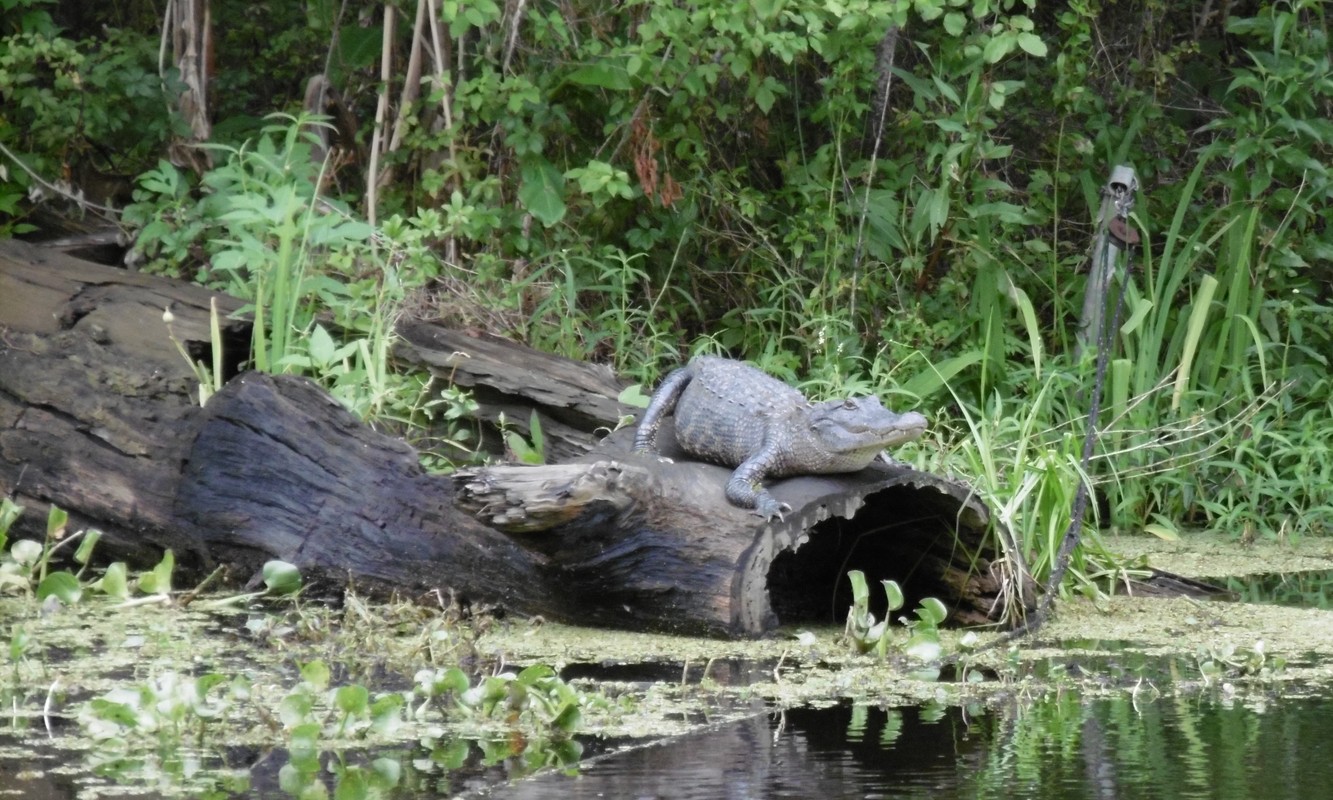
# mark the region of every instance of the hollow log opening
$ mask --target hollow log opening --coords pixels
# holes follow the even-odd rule
[[[950,607],[954,622],[978,622],[977,609],[964,596],[988,561],[974,557],[956,535],[958,523],[956,506],[949,512],[917,487],[899,484],[865,496],[865,504],[851,518],[831,517],[812,526],[805,541],[774,556],[767,577],[769,601],[780,626],[821,625],[843,625],[853,600],[847,573],[853,569],[863,572],[870,587],[870,610],[882,620],[887,610],[887,599],[879,581],[895,580],[903,590],[906,605],[893,616],[908,614],[926,597],[937,597]]]

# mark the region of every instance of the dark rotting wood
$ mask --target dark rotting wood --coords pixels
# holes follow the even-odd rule
[[[453,330],[431,322],[408,321],[398,327],[402,340],[395,349],[395,359],[427,371],[447,384],[469,389],[479,406],[476,417],[481,425],[483,450],[497,455],[504,452],[500,423],[501,414],[507,426],[525,436],[531,436],[529,422],[532,412],[537,411],[546,445],[546,459],[552,463],[572,459],[590,451],[605,434],[619,426],[621,420],[633,411],[616,400],[626,385],[606,367],[548,354],[493,335]]]
[[[107,267],[15,240],[0,241],[0,493],[29,509],[17,524],[18,535],[43,536],[46,510],[52,503],[70,512],[70,528],[99,527],[106,535],[98,550],[139,563],[159,558],[164,548],[188,552],[193,545],[172,523],[171,508],[198,398],[195,376],[170,334],[189,352],[201,356],[210,349],[210,302],[219,305],[224,340],[245,342],[249,325],[225,317],[241,306],[240,301],[188,283]],[[169,330],[162,314],[169,306],[175,318]]]
[[[416,450],[363,424],[314,384],[306,379],[244,372],[206,405],[176,494],[175,519],[214,561],[238,566],[247,576],[275,557],[298,565],[306,576],[340,584],[348,575],[365,590],[416,596],[440,590],[479,604],[502,606],[516,612],[568,618],[558,596],[553,596],[540,571],[541,561],[493,530],[454,508],[452,481],[424,473]]]

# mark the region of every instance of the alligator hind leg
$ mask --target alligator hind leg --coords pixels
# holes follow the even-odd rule
[[[634,439],[633,450],[637,453],[655,453],[657,432],[665,416],[674,410],[681,395],[694,375],[692,368],[688,364],[671,372],[662,382],[652,397],[639,422]]]

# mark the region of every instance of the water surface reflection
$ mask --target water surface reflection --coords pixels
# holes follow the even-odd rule
[[[784,714],[759,717],[665,743],[613,754],[584,765],[580,776],[545,775],[475,795],[496,798],[657,798],[677,800],[715,800],[719,798],[919,798],[927,800],[1006,798],[1061,800],[1092,798],[1215,798],[1219,800],[1303,800],[1333,796],[1333,763],[1327,757],[1327,743],[1333,739],[1333,700],[1320,698],[1227,702],[1212,697],[1166,698],[1136,704],[1128,696],[1086,701],[1071,693],[988,710],[914,708],[888,709],[845,704],[823,709],[793,709]]]

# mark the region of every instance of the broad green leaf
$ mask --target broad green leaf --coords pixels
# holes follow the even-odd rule
[[[14,625],[11,635],[11,640],[9,646],[9,660],[15,664],[22,658],[27,651],[31,643],[31,637],[26,628],[21,625]]]
[[[647,408],[651,398],[643,392],[642,384],[632,384],[621,391],[617,399],[620,403],[638,408]]]
[[[278,718],[286,727],[291,728],[308,721],[313,707],[313,700],[309,694],[299,691],[294,691],[283,697],[278,706]]]
[[[439,687],[446,691],[451,691],[456,693],[465,691],[470,687],[470,682],[466,674],[459,667],[455,666],[447,668],[438,683]]]
[[[39,542],[32,540],[21,540],[14,543],[10,551],[11,556],[16,563],[25,566],[32,566],[42,557],[43,547]]]
[[[537,220],[547,227],[553,226],[562,220],[566,211],[564,200],[564,178],[560,171],[542,157],[528,161],[523,166],[521,171],[522,183],[518,193],[521,203]]]
[[[931,198],[931,202],[928,208],[928,218],[932,228],[937,231],[943,229],[949,218],[950,202],[950,195],[943,188],[934,192]]]
[[[334,361],[335,344],[331,336],[322,325],[317,324],[311,333],[308,342],[308,346],[311,359],[317,365],[325,367]]]
[[[1017,43],[1020,48],[1029,54],[1036,57],[1045,57],[1047,54],[1047,46],[1038,35],[1030,32],[1022,32],[1017,35]]]
[[[95,698],[89,701],[89,708],[96,717],[106,721],[112,722],[132,729],[137,727],[139,720],[139,712],[128,704],[117,702],[103,698]]]
[[[869,591],[863,571],[858,570],[852,570],[848,572],[848,577],[853,593],[853,603],[859,606],[863,606],[868,602],[869,596]]]
[[[316,722],[307,722],[296,726],[291,729],[289,741],[291,750],[317,751],[321,743],[322,726]]]
[[[142,574],[138,581],[139,589],[147,594],[169,594],[172,588],[172,575],[174,571],[174,553],[169,549],[164,552],[162,560],[150,571]]]
[[[923,20],[929,22],[939,17],[944,11],[945,3],[941,0],[914,0],[913,5],[914,9]]]
[[[943,26],[946,32],[952,36],[960,36],[965,32],[967,21],[966,16],[960,12],[953,11],[945,14],[943,21]]]
[[[1017,34],[1009,31],[1002,31],[988,40],[983,49],[983,57],[986,63],[992,64],[998,62],[1012,51],[1016,43]]]
[[[886,596],[888,604],[888,612],[891,613],[901,608],[905,604],[905,599],[901,588],[897,582],[893,580],[885,579],[882,583]]]
[[[552,720],[551,725],[554,729],[568,733],[574,732],[579,726],[581,722],[581,711],[579,707],[576,703],[568,703],[563,708],[559,714]]]
[[[123,600],[129,596],[128,571],[125,562],[115,562],[107,567],[101,578],[94,582],[91,586],[94,590],[100,591],[111,598]]]
[[[23,512],[23,507],[16,504],[9,498],[3,498],[0,502],[0,537],[2,537],[7,534],[10,528]],[[0,538],[0,548],[3,548],[4,539]]]
[[[328,686],[331,675],[329,668],[322,660],[317,660],[304,664],[301,668],[301,672],[302,680],[317,689],[321,690]]]
[[[778,95],[784,91],[783,85],[771,76],[766,76],[755,92],[755,102],[763,113],[768,114],[772,108]]]
[[[74,557],[77,562],[81,564],[87,564],[91,558],[94,550],[102,535],[101,531],[94,529],[89,529],[84,533],[83,538],[76,551]]]
[[[284,595],[294,593],[302,587],[302,579],[298,568],[291,564],[280,560],[270,560],[263,565],[262,572],[264,582],[269,592],[278,595]]]
[[[369,699],[368,689],[359,683],[340,687],[335,691],[334,700],[335,706],[344,713],[360,715],[366,713],[368,709]]]
[[[918,616],[921,620],[929,625],[937,626],[945,620],[948,614],[948,609],[942,601],[934,597],[927,597],[921,601],[920,606],[917,612]]]
[[[755,93],[755,100],[756,104],[765,115],[770,111],[775,101],[775,94],[767,84],[762,84]]]
[[[545,664],[535,664],[526,668],[519,673],[516,679],[520,684],[530,686],[536,683],[540,680],[556,676],[553,668]]]
[[[584,65],[569,73],[568,80],[578,84],[603,88],[615,91],[627,91],[632,88],[629,73],[624,65],[607,60],[603,60],[593,64]]]
[[[75,576],[65,571],[57,571],[49,574],[42,580],[37,589],[36,596],[39,601],[44,600],[51,595],[55,595],[67,606],[74,605],[81,598],[82,588]]]
[[[68,519],[68,513],[62,509],[56,506],[52,506],[48,514],[47,529],[46,533],[48,538],[61,538],[64,534]]]

